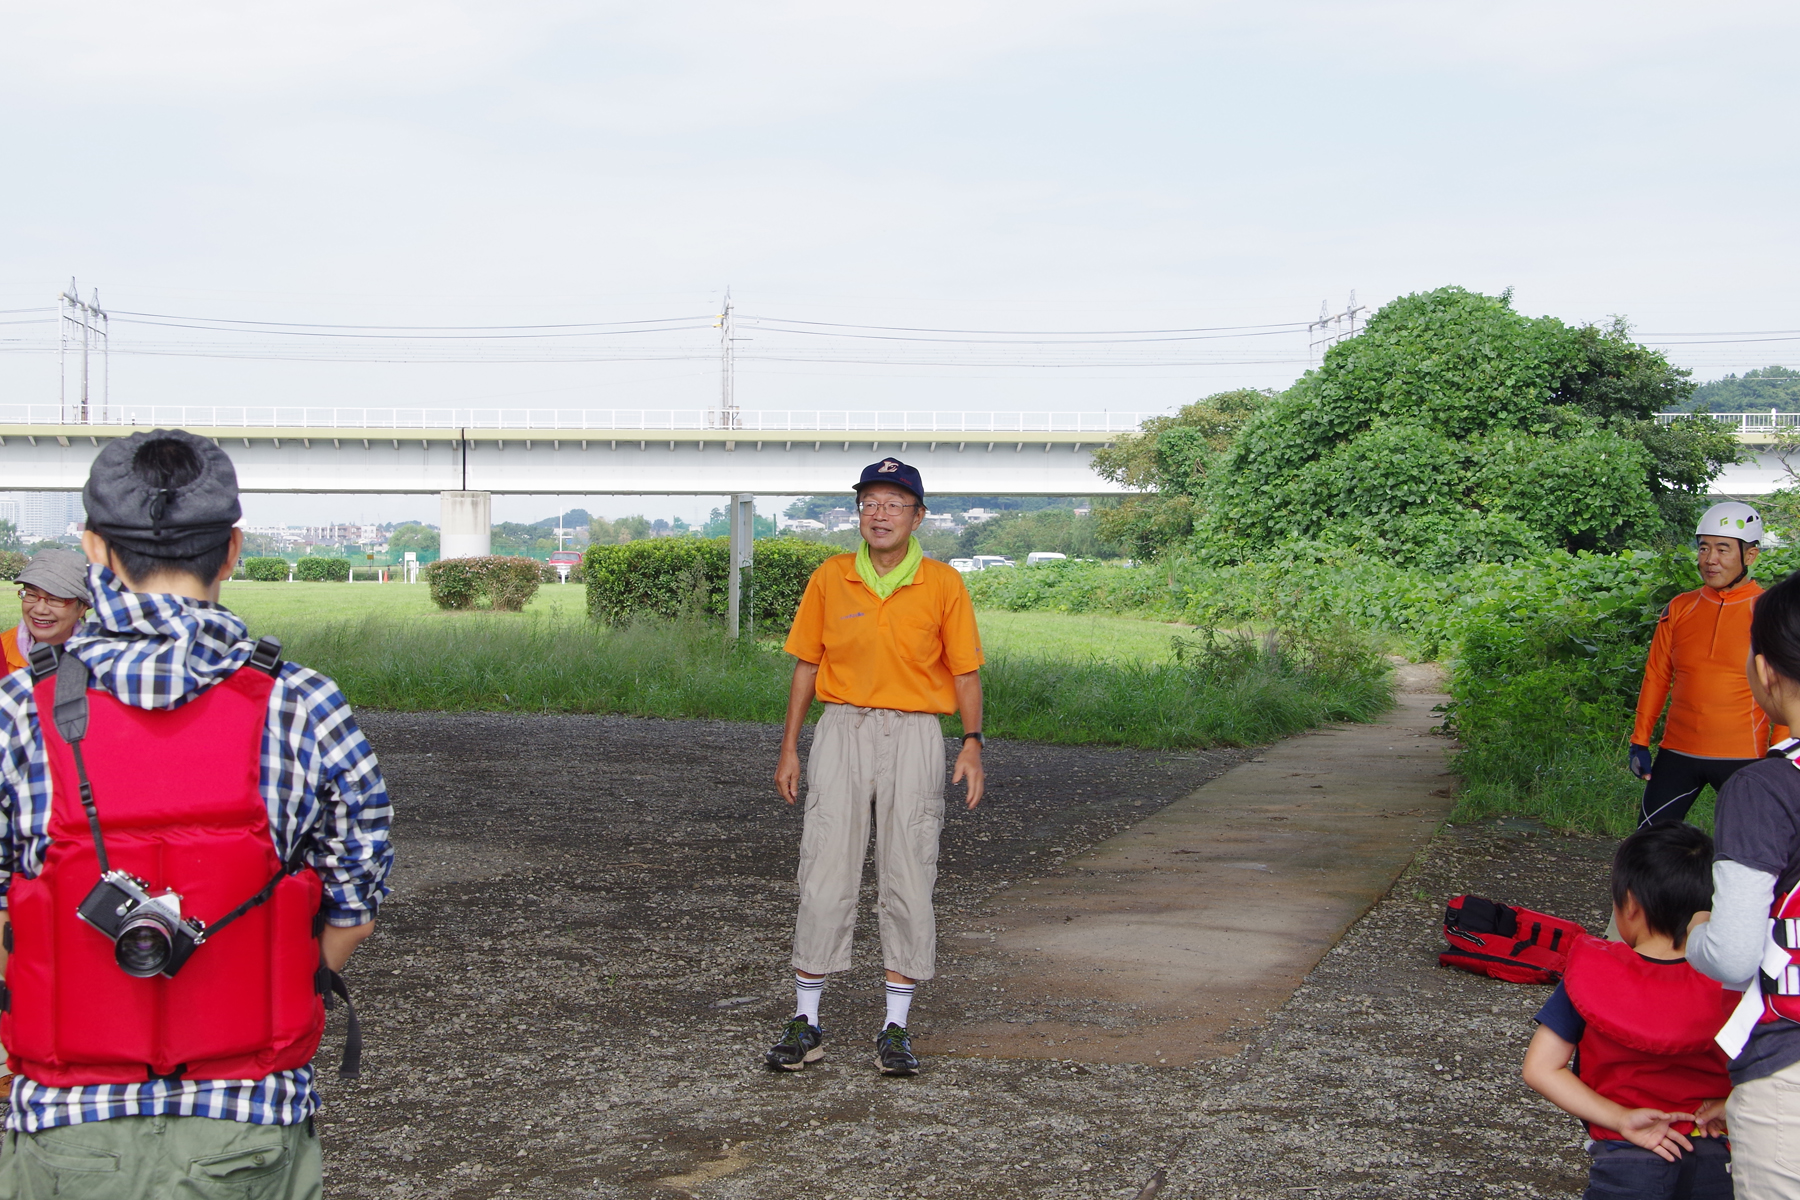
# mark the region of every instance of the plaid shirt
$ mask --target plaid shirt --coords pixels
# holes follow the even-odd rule
[[[355,926],[373,920],[393,858],[389,840],[391,807],[377,761],[336,684],[314,671],[285,663],[274,684],[262,739],[260,783],[277,852],[285,860],[305,836],[315,841],[307,860],[323,880],[325,917],[334,926]],[[89,668],[91,685],[129,705],[152,710],[178,707],[247,664],[252,650],[243,620],[219,606],[164,594],[126,593],[106,567],[89,568],[94,610],[65,646]],[[16,1078],[6,1127],[28,1132],[122,1116],[198,1115],[258,1124],[296,1124],[320,1107],[310,1065],[254,1080],[189,1080],[58,1088]],[[0,680],[0,908],[12,876],[36,877],[50,845],[51,782],[29,672],[17,671]]]

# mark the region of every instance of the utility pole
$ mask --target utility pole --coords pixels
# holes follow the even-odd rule
[[[722,313],[717,324],[721,331],[720,349],[721,363],[721,400],[719,410],[708,423],[709,427],[732,429],[741,428],[741,422],[735,401],[734,386],[734,330],[733,307],[728,287],[724,299]]]
[[[68,290],[59,295],[59,414],[66,424],[70,418],[67,390],[67,357],[78,336],[81,361],[79,402],[74,413],[76,423],[91,423],[93,419],[90,397],[92,352],[98,347],[102,358],[102,383],[101,420],[105,421],[110,391],[110,347],[108,314],[100,307],[97,289],[93,291],[91,301],[81,300],[76,282],[72,276]]]
[[[1317,320],[1308,324],[1309,342],[1309,367],[1319,366],[1326,351],[1336,344],[1357,334],[1357,317],[1367,308],[1357,304],[1355,291],[1351,290],[1345,310],[1335,314],[1331,313],[1327,302],[1322,301],[1320,315]]]

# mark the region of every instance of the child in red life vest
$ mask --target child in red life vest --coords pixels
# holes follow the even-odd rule
[[[1690,919],[1710,904],[1711,839],[1690,825],[1672,824],[1643,828],[1620,845],[1613,864],[1611,887],[1620,942],[1583,937],[1573,945],[1564,979],[1537,1015],[1539,1026],[1527,1052],[1523,1072],[1527,1084],[1587,1125],[1591,1160],[1587,1197],[1655,1197],[1659,1200],[1728,1200],[1734,1195],[1722,1114],[1730,1085],[1726,1057],[1713,1040],[1738,998],[1688,965],[1682,949]]]

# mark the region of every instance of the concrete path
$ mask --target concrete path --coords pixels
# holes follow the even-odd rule
[[[938,983],[931,984],[933,1011],[962,1017],[921,1031],[921,1053],[1180,1064],[1235,1053],[1344,934],[1387,891],[1455,804],[1445,738],[1430,732],[1441,696],[1430,673],[1403,672],[1397,708],[1377,724],[1333,726],[1288,739],[1047,875],[1002,891],[960,929],[947,929]]]

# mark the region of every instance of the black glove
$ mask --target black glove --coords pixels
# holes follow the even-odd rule
[[[1629,764],[1633,774],[1642,779],[1647,781],[1651,778],[1652,758],[1650,749],[1646,746],[1631,744],[1629,754]]]

